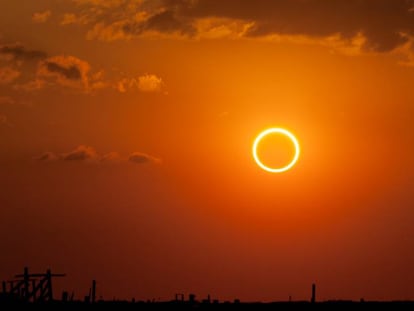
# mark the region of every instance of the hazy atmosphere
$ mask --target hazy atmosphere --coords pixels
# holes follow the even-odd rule
[[[0,279],[8,280],[27,266],[33,271],[67,273],[54,284],[81,297],[86,294],[93,278],[97,279],[97,296],[105,298],[172,299],[176,293],[193,293],[200,297],[209,295],[220,300],[266,301],[310,298],[311,283],[318,284],[318,299],[414,299],[414,121],[414,1],[404,0],[279,0],[130,0],[0,0],[0,258]],[[252,143],[258,134],[270,126],[289,129],[300,142],[300,155],[294,167],[278,175],[262,170],[252,158]],[[291,143],[281,140],[263,142],[261,154],[268,164],[278,165],[292,156]]]

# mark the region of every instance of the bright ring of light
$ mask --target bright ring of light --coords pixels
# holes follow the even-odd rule
[[[274,173],[279,173],[284,172],[288,170],[293,167],[293,166],[297,161],[299,157],[300,151],[299,143],[294,135],[285,129],[281,128],[270,128],[265,130],[258,135],[255,140],[252,148],[253,154],[254,159],[259,166],[264,170]],[[288,137],[292,142],[295,148],[295,154],[293,158],[290,163],[283,167],[279,168],[272,168],[267,166],[262,163],[258,156],[257,151],[258,146],[261,140],[267,135],[273,133],[281,134]]]

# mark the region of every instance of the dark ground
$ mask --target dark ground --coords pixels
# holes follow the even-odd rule
[[[43,310],[47,309],[54,310],[141,310],[356,310],[379,310],[383,309],[392,310],[414,310],[414,301],[389,301],[385,302],[369,301],[362,302],[356,301],[328,301],[311,303],[306,301],[279,302],[263,303],[247,303],[243,302],[237,303],[230,302],[210,303],[180,301],[162,302],[141,302],[107,301],[100,301],[93,304],[76,301],[68,302],[55,301],[39,303],[41,302],[32,303],[13,301],[3,301],[0,301],[0,310]]]

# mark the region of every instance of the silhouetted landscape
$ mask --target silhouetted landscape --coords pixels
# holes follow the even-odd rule
[[[89,292],[81,299],[75,299],[75,294],[63,291],[59,299],[55,294],[52,280],[57,277],[64,277],[65,274],[52,273],[50,269],[43,273],[29,273],[29,269],[25,267],[23,273],[14,275],[13,280],[2,281],[2,292],[0,296],[0,307],[7,307],[31,309],[46,308],[50,307],[68,310],[73,310],[81,308],[98,309],[110,308],[117,310],[148,310],[163,309],[186,310],[194,309],[213,310],[294,310],[321,309],[332,310],[332,308],[357,308],[370,309],[387,308],[393,310],[414,308],[414,301],[366,301],[362,299],[358,301],[337,299],[321,301],[316,300],[316,284],[311,285],[310,300],[298,300],[263,302],[243,302],[236,298],[232,301],[220,301],[216,299],[211,299],[210,295],[203,299],[197,299],[196,294],[175,294],[174,299],[165,301],[143,300],[136,301],[135,299],[127,300],[111,299],[113,300],[97,299],[96,294],[96,280],[92,280]]]

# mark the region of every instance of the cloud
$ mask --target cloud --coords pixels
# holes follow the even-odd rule
[[[60,75],[69,80],[79,80],[82,76],[80,67],[79,66],[74,64],[70,65],[63,65],[53,61],[46,61],[45,60],[44,65],[49,73],[56,73]]]
[[[106,78],[103,70],[92,72],[90,63],[86,61],[71,55],[58,55],[40,59],[39,58],[35,72],[28,71],[33,70],[33,66],[22,66],[14,63],[8,66],[0,67],[0,84],[9,84],[20,78],[18,83],[13,85],[14,90],[34,91],[56,86],[77,89],[85,93],[91,93],[100,90],[114,88],[120,92],[136,89],[142,92],[157,92],[162,90],[163,82],[161,78],[153,74],[148,74],[135,78],[125,77],[120,79],[116,77]],[[40,55],[29,51],[21,46],[12,48],[3,46],[0,50],[0,53],[12,55],[10,59],[19,59],[26,58],[33,59]]]
[[[145,74],[147,75],[140,76],[138,79],[138,89],[143,92],[155,92],[160,91],[163,83],[161,78],[160,78],[153,74]]]
[[[89,146],[81,145],[74,149],[74,150],[67,153],[61,155],[60,158],[65,161],[80,161],[91,160],[95,160],[99,157],[98,156],[94,148],[93,148]]]
[[[139,164],[150,163],[159,163],[162,161],[159,159],[144,153],[140,152],[134,152],[128,156],[128,161]]]
[[[93,147],[84,145],[80,145],[73,150],[66,153],[59,154],[52,152],[48,151],[38,156],[34,157],[35,160],[42,162],[58,161],[67,162],[84,162],[107,163],[134,163],[138,164],[149,163],[159,163],[162,161],[160,159],[152,156],[145,153],[139,152],[134,152],[130,154],[127,158],[122,157],[119,153],[114,151],[101,155],[98,153],[96,151]],[[0,125],[3,116],[5,121],[7,120],[4,115],[0,115]]]
[[[89,75],[90,67],[89,63],[73,56],[68,56],[60,55],[52,57],[46,59],[40,63],[37,73],[37,78],[41,80],[46,80],[61,85],[65,86],[82,88],[87,91],[89,88]]]
[[[401,54],[405,56],[405,58],[398,62],[400,63],[398,64],[409,67],[414,67],[414,37],[410,37],[408,42],[396,50],[396,54]]]
[[[1,54],[14,60],[21,61],[37,61],[46,58],[47,56],[46,52],[38,50],[29,50],[27,49],[23,46],[19,44],[16,44],[12,45],[4,45],[0,46],[0,54]]]
[[[119,92],[124,93],[135,88],[142,92],[158,92],[162,90],[164,84],[161,78],[153,74],[146,74],[135,78],[123,78],[117,82],[115,87]]]
[[[329,1],[317,0],[289,0],[277,1],[259,0],[254,2],[248,1],[229,0],[225,1],[209,0],[183,1],[166,1],[165,3],[176,8],[184,16],[188,18],[219,17],[238,19],[254,22],[252,26],[245,36],[258,37],[277,34],[282,35],[303,35],[313,37],[327,37],[338,34],[345,39],[350,39],[361,33],[367,38],[364,48],[381,52],[390,51],[406,41],[401,34],[405,32],[414,33],[413,2],[404,0],[333,0]]]
[[[45,162],[58,160],[60,158],[57,155],[52,152],[46,152],[37,157],[35,157],[35,160],[41,161]]]
[[[36,23],[45,23],[50,17],[52,13],[50,10],[47,10],[43,12],[37,12],[33,13],[32,17],[32,21]]]
[[[76,24],[90,25],[86,35],[87,39],[96,39],[104,41],[127,40],[138,36],[151,34],[163,34],[185,36],[192,36],[197,32],[191,20],[181,16],[177,16],[176,11],[173,7],[168,7],[161,1],[134,0],[130,1],[117,0],[111,1],[81,1],[73,0],[81,8],[75,13],[71,12],[66,13],[61,22],[62,25]]]
[[[97,7],[101,7],[110,8],[116,7],[126,2],[125,0],[72,0],[74,3],[79,4],[91,4]],[[132,3],[139,3],[143,1],[141,0],[127,0],[130,1]]]
[[[147,0],[126,2],[121,0],[106,1],[96,0],[73,0],[77,5],[82,7],[82,20],[89,26],[88,38],[103,40],[122,40],[154,33],[170,35],[180,35],[186,37],[207,37],[234,36],[250,38],[261,38],[275,36],[281,37],[302,36],[315,39],[318,44],[321,38],[339,38],[344,42],[349,42],[362,35],[365,39],[361,48],[368,51],[385,52],[391,51],[407,42],[407,36],[414,36],[414,2],[410,0],[283,0],[276,1],[264,0],[251,1],[247,0]]]
[[[116,88],[119,92],[124,93],[135,84],[134,80],[127,78],[122,78],[121,80],[117,82],[116,87]]]
[[[40,54],[21,52],[26,51],[22,46],[17,49],[7,47],[0,50],[0,53],[15,55],[11,58],[28,58],[38,56],[37,69],[33,72],[33,66],[22,66],[14,64],[23,71],[18,71],[11,66],[0,68],[0,84],[5,84],[13,81],[22,74],[21,82],[12,86],[15,90],[33,91],[43,89],[47,87],[52,87],[56,85],[80,90],[86,93],[101,89],[110,88],[112,84],[104,79],[104,71],[91,72],[91,65],[86,61],[70,55],[58,55],[50,57],[44,57],[40,58]],[[43,56],[47,56],[44,52]]]
[[[10,66],[6,66],[4,67],[0,67],[0,84],[8,84],[12,82],[20,76],[21,72],[15,69]]]
[[[128,34],[139,35],[147,31],[156,31],[162,33],[180,33],[178,34],[193,36],[196,32],[196,30],[190,22],[183,19],[178,18],[172,10],[165,10],[155,14],[151,16],[147,19],[143,21],[135,21],[124,23],[122,29],[124,33]]]
[[[72,13],[65,13],[63,16],[62,20],[60,24],[63,25],[77,24],[78,23],[78,19],[76,15]]]
[[[92,40],[97,39],[97,40],[109,42],[119,40],[128,40],[134,37],[132,33],[125,32],[124,27],[126,23],[122,21],[118,22],[115,22],[107,26],[104,22],[97,23],[87,32],[86,37],[88,40]]]
[[[153,74],[146,74],[137,78],[125,77],[120,79],[116,75],[109,78],[105,77],[105,72],[102,70],[92,72],[90,63],[86,61],[71,55],[59,55],[48,57],[45,52],[34,50],[29,50],[21,45],[4,45],[0,47],[0,56],[5,56],[10,63],[6,66],[0,67],[0,84],[10,84],[14,82],[19,78],[19,83],[11,85],[15,90],[34,91],[57,86],[80,90],[85,93],[92,93],[98,90],[111,89],[115,89],[122,93],[127,91],[136,89],[142,92],[157,92],[162,90],[164,84],[161,78]],[[37,60],[36,67],[29,65],[22,65],[22,60]]]
[[[90,22],[88,19],[87,15],[77,15],[73,13],[64,13],[61,21],[60,24],[64,26],[65,25],[70,25],[74,24],[81,25],[85,25],[89,23]]]

